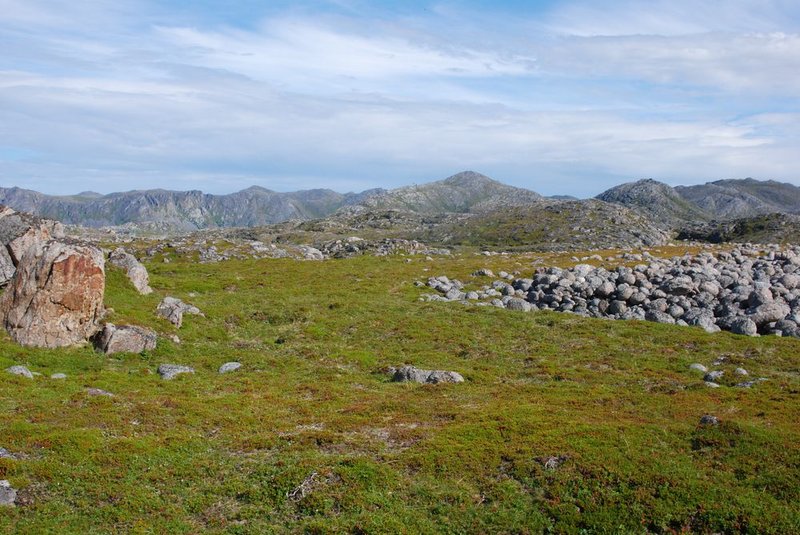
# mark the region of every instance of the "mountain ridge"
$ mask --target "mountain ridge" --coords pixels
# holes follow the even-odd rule
[[[341,193],[322,188],[289,192],[278,192],[256,185],[229,194],[217,195],[195,190],[181,191],[164,189],[134,190],[103,195],[88,191],[72,195],[50,195],[17,187],[0,188],[0,204],[69,224],[90,227],[130,226],[170,232],[180,232],[214,228],[263,226],[294,220],[317,220],[340,214],[354,214],[395,210],[426,215],[446,213],[474,214],[489,213],[516,207],[537,207],[542,209],[554,203],[565,203],[575,200],[562,196],[545,197],[533,191],[505,184],[474,171],[464,171],[441,180],[391,189],[375,188],[356,193]],[[700,185],[675,187],[652,179],[644,179],[617,185],[596,196],[595,200],[623,206],[649,218],[656,228],[677,230],[691,224],[759,216],[772,213],[800,214],[800,188],[789,183],[748,178],[719,180]]]

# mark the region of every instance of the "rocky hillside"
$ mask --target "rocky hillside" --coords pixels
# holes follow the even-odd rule
[[[688,201],[681,197],[675,189],[668,185],[651,179],[646,179],[635,182],[622,184],[606,191],[596,197],[597,199],[607,202],[622,205],[635,210],[652,218],[656,224],[666,228],[672,228],[688,221],[704,221],[710,219],[710,215],[695,204]]]
[[[326,216],[346,204],[364,199],[364,194],[341,194],[330,190],[320,189],[286,193],[281,193],[254,186],[245,190],[227,195],[213,195],[195,191],[184,192],[161,190],[134,191],[104,195],[86,193],[73,196],[51,196],[19,188],[0,188],[0,203],[25,211],[66,223],[92,227],[115,226],[133,223],[156,229],[169,230],[191,230],[203,228],[264,225],[292,219],[306,219]]]
[[[515,248],[529,250],[602,249],[614,247],[636,247],[658,245],[668,242],[668,233],[654,226],[648,218],[628,208],[596,200],[564,201],[541,203],[535,205],[511,207],[474,215],[461,221],[444,222],[414,236],[427,243],[449,245],[472,245],[495,248]]]
[[[543,200],[542,196],[532,191],[503,184],[476,172],[465,171],[443,180],[425,184],[404,187],[369,196],[360,202],[357,209],[371,211],[393,209],[407,210],[419,213],[465,213],[490,211],[502,207],[527,205]]]
[[[740,180],[722,180],[695,186],[680,186],[675,189],[680,196],[705,211],[713,215],[714,219],[730,219],[745,218],[772,213],[800,213],[800,188],[791,184],[772,181],[760,181],[750,178]]]
[[[800,243],[800,215],[773,213],[727,221],[714,221],[706,223],[688,225],[680,230],[677,235],[678,239],[694,240],[715,243],[733,242],[742,243]]]
[[[358,193],[342,194],[326,189],[281,193],[255,186],[230,195],[212,195],[197,191],[184,192],[161,190],[134,191],[104,195],[88,192],[72,196],[52,196],[19,188],[0,188],[0,202],[13,208],[71,224],[92,227],[135,225],[139,228],[154,231],[182,231],[222,227],[248,227],[273,224],[293,219],[305,220],[327,217],[342,208],[348,213],[393,209],[409,210],[417,213],[476,212],[491,210],[497,207],[523,205],[542,200],[541,196],[531,191],[506,185],[474,172],[466,171],[440,181],[391,190],[373,189]]]
[[[741,180],[721,180],[700,185],[675,187],[650,179],[619,185],[597,196],[598,199],[630,207],[653,218],[655,222],[670,228],[682,228],[713,220],[727,221],[771,214],[800,214],[800,188],[791,184],[772,181],[760,181],[748,178]]]

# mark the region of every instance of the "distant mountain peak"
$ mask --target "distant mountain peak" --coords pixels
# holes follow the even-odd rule
[[[466,170],[453,175],[443,180],[442,182],[449,185],[465,187],[474,187],[479,185],[496,184],[500,184],[500,183],[480,173],[470,170]]]

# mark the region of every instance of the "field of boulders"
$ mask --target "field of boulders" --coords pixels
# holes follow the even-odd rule
[[[501,273],[491,282],[473,290],[466,289],[464,283],[444,276],[432,277],[425,284],[439,293],[422,296],[428,300],[455,301],[483,306],[495,306],[519,311],[551,310],[592,317],[626,320],[646,320],[660,323],[700,327],[709,332],[724,330],[751,336],[762,334],[800,337],[800,248],[772,248],[763,251],[747,246],[739,246],[728,252],[706,252],[667,259],[649,258],[648,263],[610,268],[581,264],[565,269],[555,267],[539,268],[528,278]],[[477,277],[495,277],[491,270],[486,269],[473,273]]]

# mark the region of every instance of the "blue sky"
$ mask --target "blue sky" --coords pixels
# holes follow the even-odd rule
[[[800,3],[793,0],[730,1],[446,1],[364,2],[357,0],[302,1],[0,0],[0,184],[62,194],[91,190],[103,192],[160,187],[226,193],[255,184],[280,191],[321,187],[350,191],[427,182],[467,169],[546,194],[592,196],[617,183],[648,177],[679,185],[746,176],[800,183]]]

